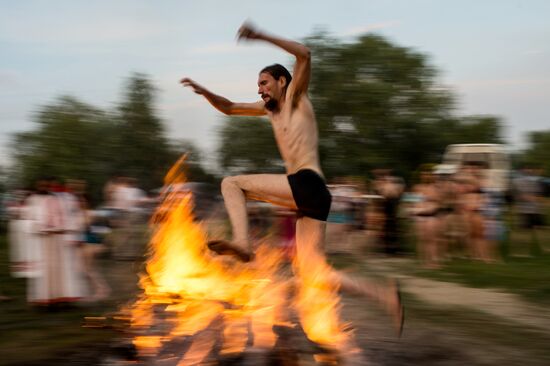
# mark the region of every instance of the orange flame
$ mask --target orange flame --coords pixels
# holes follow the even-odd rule
[[[183,168],[184,156],[167,173],[162,193],[163,199],[152,220],[154,232],[149,244],[149,258],[146,264],[146,274],[141,276],[140,283],[143,293],[130,310],[133,327],[142,333],[134,338],[134,344],[142,356],[155,356],[165,343],[177,337],[193,336],[193,343],[180,360],[181,365],[200,364],[214,347],[215,337],[206,335],[216,322],[223,324],[219,333],[222,338],[220,354],[237,354],[243,352],[247,344],[249,328],[253,334],[253,347],[269,349],[276,344],[276,335],[273,331],[273,326],[279,324],[289,324],[283,313],[287,300],[289,283],[279,275],[283,254],[278,250],[268,246],[261,246],[257,249],[255,262],[245,264],[219,256],[213,256],[206,248],[207,236],[202,225],[194,219],[192,211],[193,204],[191,193],[181,193],[181,187],[185,181]],[[331,269],[326,263],[322,255],[304,252],[309,258],[301,263],[295,262],[301,281],[295,303],[305,331],[309,338],[322,344],[338,346],[348,337],[338,320],[338,287],[327,285]],[[171,325],[160,330],[156,325],[159,306],[164,309],[164,319]]]

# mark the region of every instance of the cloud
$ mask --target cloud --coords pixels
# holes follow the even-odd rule
[[[352,37],[359,36],[365,33],[377,30],[389,28],[397,26],[401,24],[401,22],[396,20],[393,20],[384,22],[376,23],[367,25],[350,28],[339,33],[338,35],[342,37]]]

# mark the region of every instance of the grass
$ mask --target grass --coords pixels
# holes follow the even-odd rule
[[[505,262],[490,264],[461,259],[455,259],[440,270],[416,270],[415,274],[440,280],[459,283],[478,288],[499,288],[520,295],[526,299],[544,305],[550,305],[550,255],[543,255],[535,258],[523,257],[511,257]]]
[[[102,261],[103,271],[112,286],[114,294],[110,300],[97,304],[67,308],[51,309],[40,309],[28,305],[26,301],[26,283],[24,279],[15,279],[10,276],[8,250],[5,235],[0,235],[0,294],[11,297],[10,301],[0,302],[0,365],[32,365],[65,364],[64,360],[68,360],[71,352],[78,349],[93,349],[103,345],[109,344],[111,340],[119,336],[114,330],[105,328],[99,329],[82,327],[85,317],[91,316],[96,317],[117,311],[121,304],[132,298],[135,292],[137,279],[135,272],[138,267],[129,262]]]
[[[499,246],[500,252],[507,254],[495,263],[486,263],[464,259],[452,259],[440,270],[427,270],[415,269],[414,274],[446,281],[455,282],[479,288],[499,288],[520,295],[526,300],[545,305],[550,305],[550,253],[546,252],[541,248],[550,248],[550,230],[538,230],[538,241],[537,250],[533,250],[534,246],[531,233],[518,227],[510,215],[507,221],[509,229],[507,237]]]

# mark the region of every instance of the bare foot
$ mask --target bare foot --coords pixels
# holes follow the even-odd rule
[[[388,308],[391,315],[393,319],[394,326],[397,331],[399,337],[401,337],[403,329],[404,321],[404,307],[402,301],[401,293],[399,284],[397,280],[391,280],[390,288],[390,292],[388,304]]]
[[[208,242],[207,245],[209,249],[219,255],[230,255],[235,257],[243,262],[248,262],[254,259],[254,255],[245,251],[236,245],[224,240],[214,240]]]

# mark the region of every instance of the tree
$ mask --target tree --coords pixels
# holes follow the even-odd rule
[[[217,181],[216,177],[205,170],[202,163],[204,159],[200,150],[191,140],[179,140],[171,142],[171,150],[174,154],[174,157],[178,157],[185,155],[186,158],[184,166],[186,179],[190,182],[200,182],[213,184],[218,182]]]
[[[265,118],[251,117],[228,117],[225,123],[219,132],[220,142],[218,153],[220,160],[220,165],[231,174],[246,173],[280,173],[284,172],[283,162],[278,154],[276,144],[270,124]]]
[[[445,121],[444,125],[440,126],[439,131],[440,137],[443,143],[447,144],[472,143],[489,143],[500,144],[504,143],[501,134],[502,128],[502,124],[500,120],[493,116],[468,116],[466,117],[453,119]]]
[[[522,163],[526,163],[532,166],[540,168],[543,170],[545,176],[550,176],[550,129],[545,131],[537,131],[529,133],[529,144],[527,149],[521,155],[520,160]]]
[[[124,99],[115,111],[107,112],[84,103],[72,97],[62,97],[50,104],[40,107],[34,118],[36,125],[35,130],[17,134],[14,139],[12,148],[15,160],[14,174],[19,186],[31,186],[39,176],[55,176],[61,179],[77,178],[86,180],[91,190],[92,203],[99,203],[102,199],[102,189],[106,181],[115,176],[126,176],[137,178],[141,187],[147,190],[161,186],[163,182],[163,178],[168,169],[187,148],[183,146],[178,147],[172,146],[165,135],[161,120],[156,115],[154,107],[154,89],[151,82],[143,75],[136,74],[129,79],[125,89]],[[212,179],[204,170],[200,163],[200,156],[193,153],[193,162],[190,170],[192,179],[197,178]],[[198,150],[188,144],[188,148]]]
[[[336,41],[327,41],[326,35],[319,34],[309,37],[308,42],[314,55],[310,92],[316,109],[321,138],[320,151],[327,176],[348,175],[365,175],[374,167],[390,167],[406,176],[422,163],[438,161],[449,139],[442,139],[440,135],[446,125],[452,121],[453,98],[449,90],[436,84],[437,71],[429,64],[427,57],[408,48],[396,46],[377,35],[364,35],[352,43],[343,43]]]
[[[106,172],[110,171],[111,158],[114,151],[112,142],[109,138],[116,130],[105,112],[70,97],[61,97],[55,103],[43,107],[36,113],[35,118],[38,128],[34,131],[16,134],[13,145],[14,157],[16,162],[15,169],[19,184],[23,186],[31,187],[36,179],[42,176],[56,176],[60,178],[77,178],[86,179],[91,187],[106,181]],[[94,191],[94,198],[99,195],[98,191]]]
[[[150,189],[161,186],[164,174],[177,157],[170,150],[161,120],[157,117],[154,105],[154,98],[155,90],[151,83],[144,75],[134,74],[127,82],[124,98],[118,109],[117,127],[119,131],[117,136],[119,144],[118,149],[120,153],[117,159],[115,174],[131,176],[138,179],[143,188]]]

